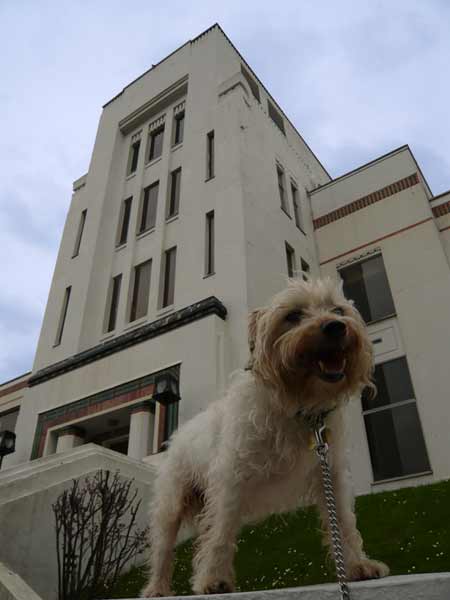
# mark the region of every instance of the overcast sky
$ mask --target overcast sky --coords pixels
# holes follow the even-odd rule
[[[102,105],[126,85],[167,54],[218,21],[334,178],[404,143],[409,143],[435,195],[450,188],[449,60],[450,56],[450,3],[446,0],[282,0],[171,1],[167,2],[108,0],[0,0],[0,163],[1,167],[0,188],[0,383],[31,369],[73,181],[87,171]]]

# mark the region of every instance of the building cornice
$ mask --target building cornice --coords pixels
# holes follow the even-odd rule
[[[211,315],[215,315],[224,320],[227,314],[225,306],[213,295],[202,300],[140,327],[77,354],[64,360],[37,371],[27,382],[30,387],[34,386],[73,370],[145,341],[154,338]]]

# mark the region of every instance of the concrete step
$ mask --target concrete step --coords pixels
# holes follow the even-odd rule
[[[375,580],[349,583],[351,600],[450,600],[450,573],[404,575]],[[219,594],[214,596],[214,600],[340,600],[340,593],[337,583],[312,586],[230,594]],[[180,600],[186,600],[190,598],[211,600],[211,596],[179,596]]]

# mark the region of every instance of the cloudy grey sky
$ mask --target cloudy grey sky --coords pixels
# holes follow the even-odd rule
[[[450,188],[450,126],[448,117],[450,90],[450,2],[446,0],[247,0],[203,1],[107,0],[0,0],[0,112],[2,124],[0,139],[0,269],[0,382],[15,377],[31,368],[64,221],[71,198],[71,182],[87,171],[102,104],[165,55],[218,21],[306,139],[332,176],[337,176],[404,143],[409,143],[435,195]]]

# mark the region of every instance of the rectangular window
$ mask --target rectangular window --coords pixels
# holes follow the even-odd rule
[[[284,135],[286,135],[285,132],[283,117],[282,116],[272,103],[268,99],[268,112],[271,119]]]
[[[119,225],[117,245],[119,246],[125,244],[127,241],[128,231],[130,219],[131,210],[132,202],[132,196],[123,201],[120,220]]]
[[[207,160],[206,179],[209,180],[215,176],[214,170],[215,164],[215,159],[214,136],[214,131],[210,131],[207,135]]]
[[[286,242],[285,245],[286,254],[287,268],[288,276],[292,279],[295,275],[296,268],[295,253],[294,249]]]
[[[362,396],[362,406],[373,472],[375,481],[422,473],[430,470],[430,466],[421,425],[417,409],[414,391],[406,359],[402,357],[376,366],[374,377],[378,392],[374,399],[365,391]]]
[[[303,280],[307,281],[309,280],[310,272],[310,267],[308,263],[302,258],[300,259],[301,265],[302,276]]]
[[[157,204],[159,188],[159,180],[144,189],[143,194],[139,229],[138,233],[142,233],[155,227],[156,222]]]
[[[382,257],[378,255],[339,270],[340,275],[343,281],[343,289],[346,296],[354,300],[357,308],[366,322],[370,322],[386,318],[395,314],[395,308],[390,289]]]
[[[55,346],[59,345],[61,342],[65,324],[69,303],[71,292],[71,286],[68,286],[65,291],[64,297],[59,320],[55,342]]]
[[[206,214],[206,238],[205,269],[205,275],[212,275],[215,271],[215,256],[214,223],[214,211],[211,211]]]
[[[286,196],[285,185],[285,177],[283,168],[278,164],[276,166],[278,186],[280,199],[280,203],[282,210],[290,216],[289,214]]]
[[[168,207],[167,214],[167,219],[177,215],[179,211],[180,194],[181,174],[181,167],[171,172],[170,179],[170,190]]]
[[[293,205],[294,217],[296,225],[301,231],[304,231],[304,227],[302,218],[301,207],[299,200],[298,189],[296,185],[291,180],[291,189]]]
[[[138,163],[139,151],[141,142],[139,138],[138,140],[131,144],[129,154],[127,173],[127,175],[131,175],[136,171]]]
[[[112,279],[112,284],[111,295],[109,305],[108,317],[107,328],[107,332],[113,331],[116,326],[117,313],[120,295],[121,286],[122,278],[122,274],[119,274]]]
[[[176,260],[176,247],[173,247],[165,252],[164,257],[163,285],[162,298],[162,308],[172,305],[174,302],[175,276]]]
[[[133,289],[131,301],[130,318],[130,322],[143,317],[148,313],[148,306],[151,274],[151,260],[149,260],[134,267],[134,276]]]
[[[163,144],[164,129],[164,124],[150,133],[150,137],[149,146],[150,146],[149,151],[148,161],[151,161],[161,156],[162,152]]]
[[[184,111],[175,115],[174,120],[174,132],[173,145],[177,145],[183,142],[184,134],[184,127],[185,115]]]
[[[248,84],[255,99],[259,102],[260,102],[260,94],[259,87],[247,69],[241,64],[241,72]]]
[[[87,209],[86,209],[82,211],[79,224],[73,252],[72,258],[78,256],[80,248],[83,233],[86,219],[87,211]]]

